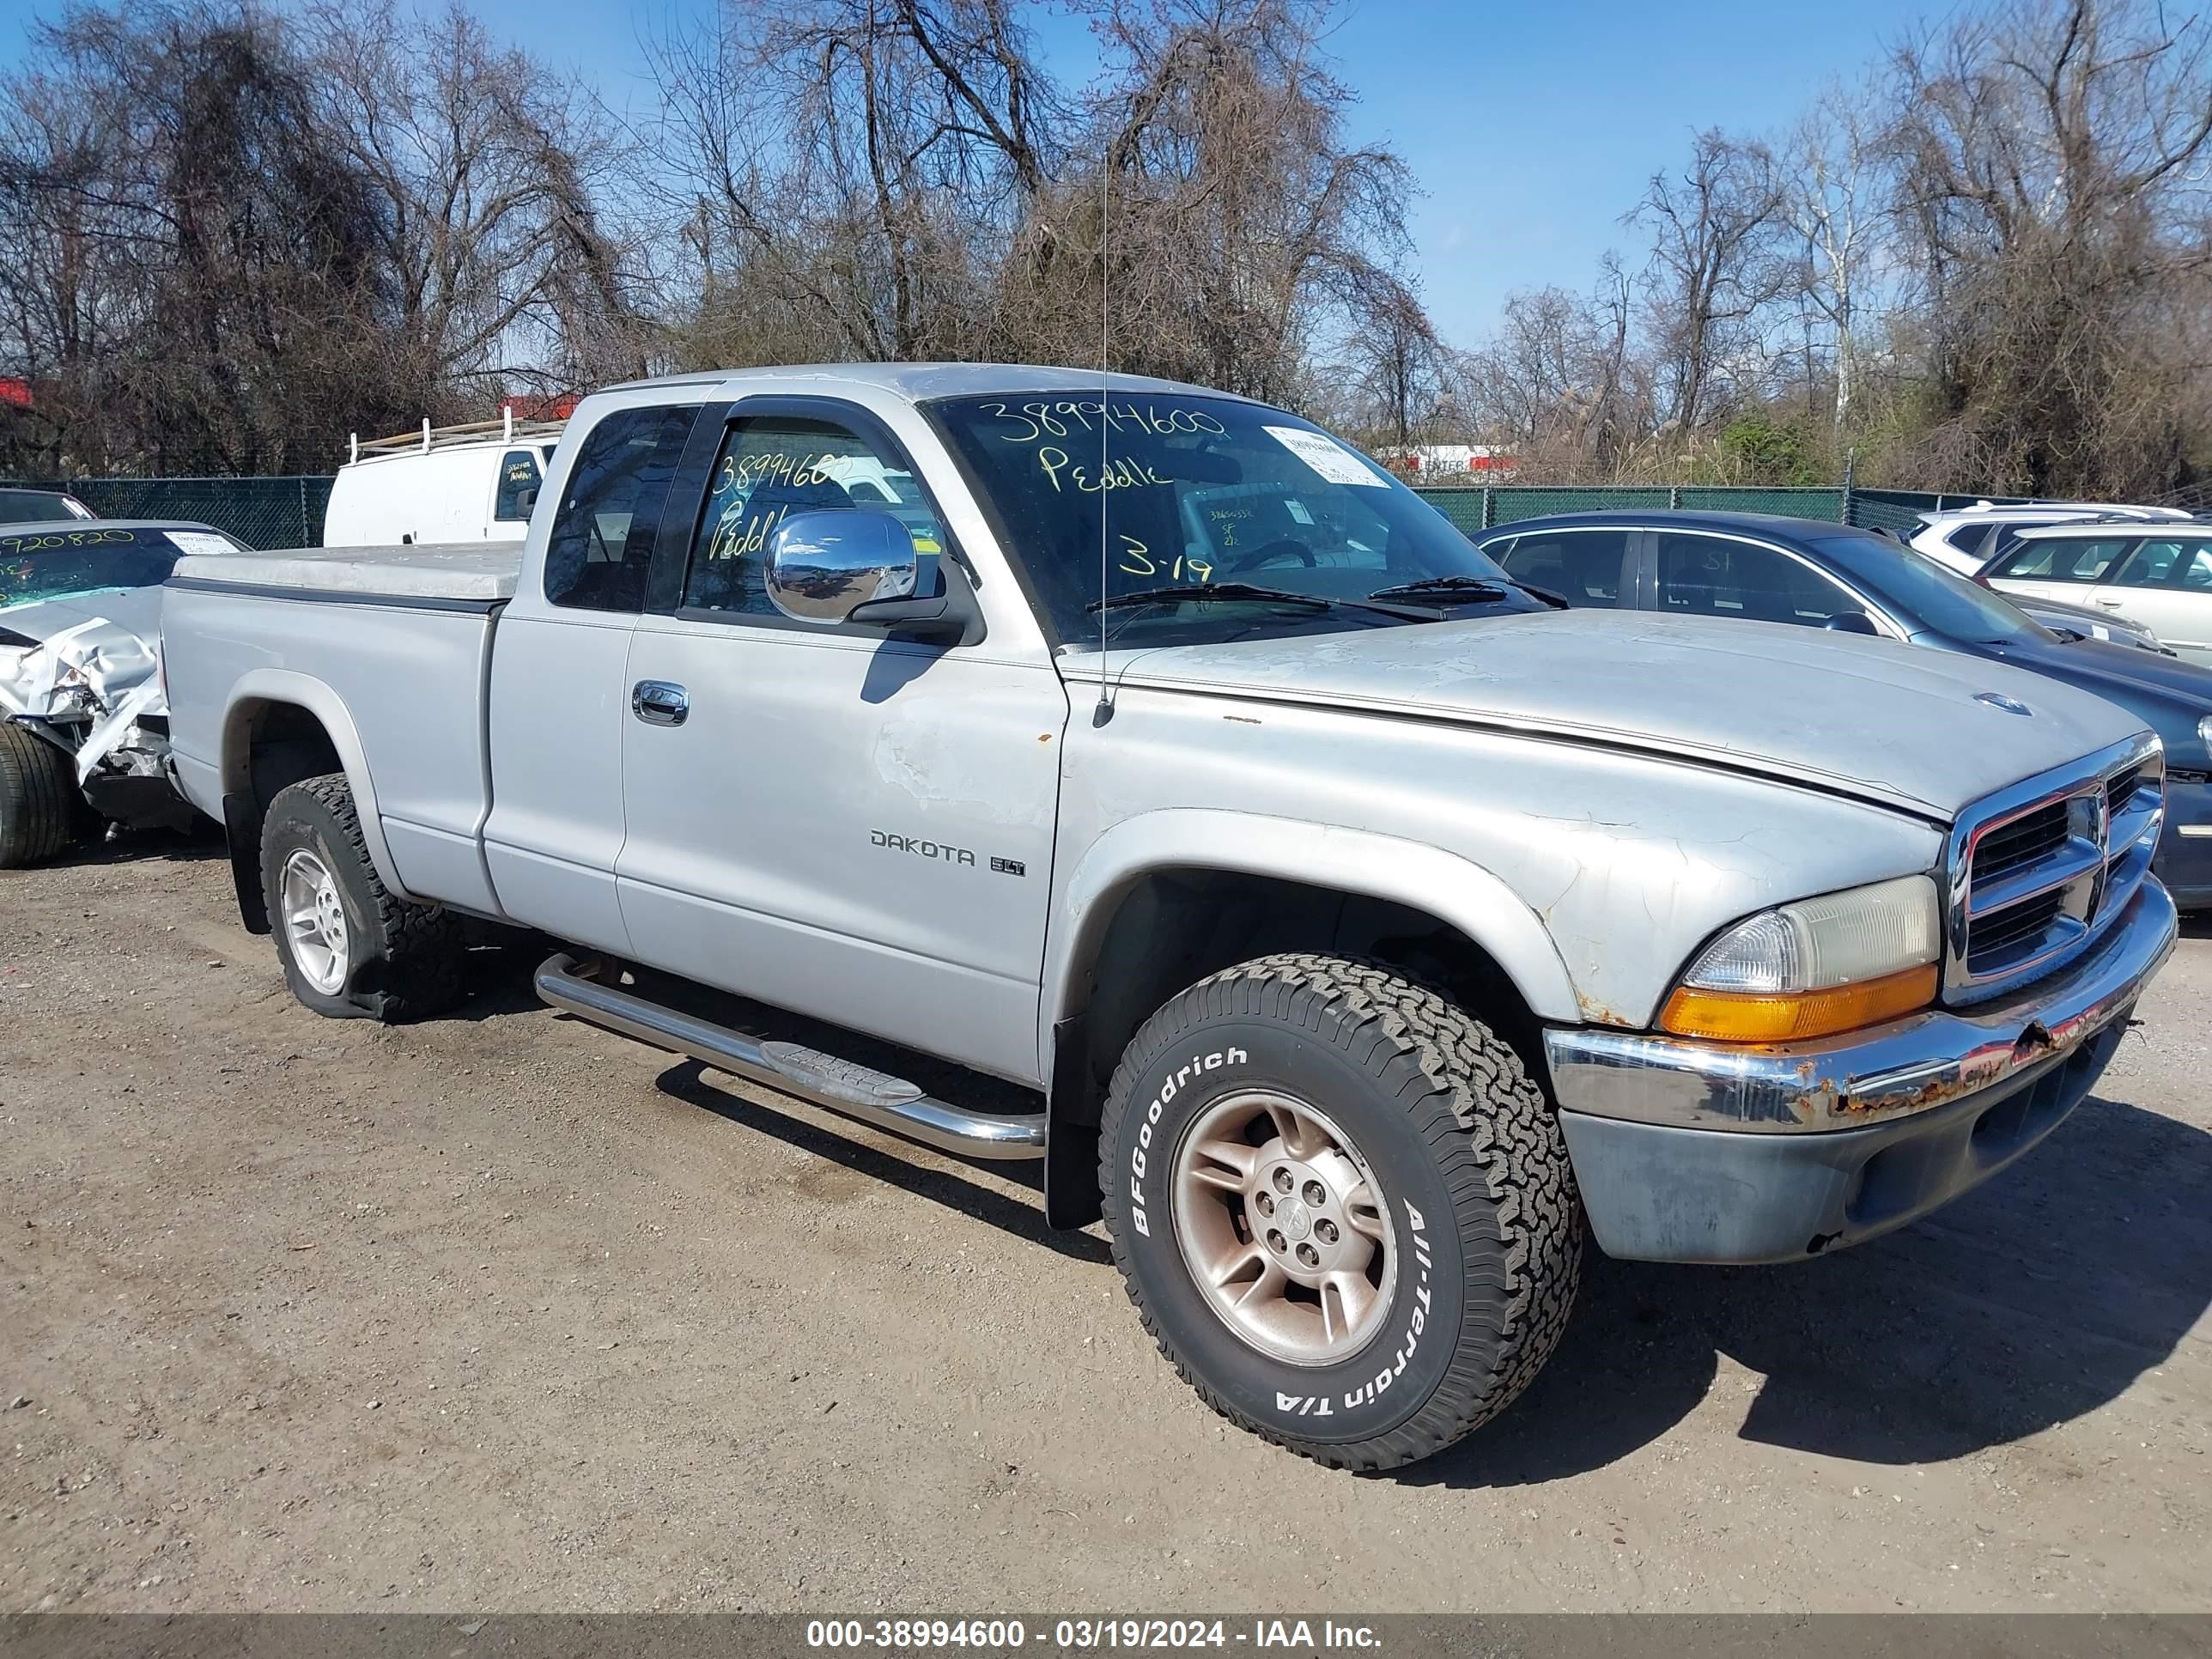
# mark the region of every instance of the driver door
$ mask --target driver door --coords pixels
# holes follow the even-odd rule
[[[900,640],[874,628],[804,623],[784,617],[769,599],[762,572],[775,526],[794,512],[874,511],[897,517],[921,552],[953,551],[935,504],[893,437],[863,410],[830,399],[772,398],[738,404],[722,438],[704,507],[663,605],[641,618],[629,647],[626,684],[654,689],[624,717],[622,775],[628,833],[616,868],[620,903],[636,957],[706,983],[808,1012],[1028,1085],[1041,1075],[1036,1036],[1066,696],[1047,659],[1022,660],[992,647]],[[945,558],[945,580],[965,580]]]

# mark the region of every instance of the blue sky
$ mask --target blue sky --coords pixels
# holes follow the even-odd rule
[[[1412,206],[1416,268],[1441,331],[1455,343],[1472,344],[1489,328],[1510,291],[1551,283],[1583,289],[1607,247],[1628,245],[1619,217],[1633,204],[1650,172],[1684,155],[1692,132],[1710,125],[1757,133],[1787,125],[1832,76],[1850,76],[1920,21],[1947,12],[1946,0],[1856,0],[1841,6],[1788,0],[1565,0],[1557,3],[1480,4],[1466,0],[1349,0],[1330,40],[1343,78],[1360,94],[1354,138],[1392,143],[1408,161],[1424,193]],[[712,0],[664,0],[629,8],[594,0],[472,0],[491,28],[595,81],[617,108],[642,94],[642,32],[709,9]],[[1083,28],[1059,21],[1043,32],[1047,51],[1065,75],[1085,80],[1096,59]],[[12,58],[21,46],[21,23],[0,35],[0,54]],[[37,0],[36,10],[50,15],[57,0]]]

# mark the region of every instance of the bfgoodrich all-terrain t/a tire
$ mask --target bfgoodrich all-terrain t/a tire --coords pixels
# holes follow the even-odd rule
[[[387,890],[369,856],[349,787],[342,774],[308,779],[283,789],[270,804],[263,825],[261,869],[267,913],[288,985],[303,1006],[331,1018],[371,1018],[390,1023],[435,1015],[461,999],[464,941],[459,917],[441,907],[402,901]]]
[[[1330,1467],[1381,1471],[1432,1455],[1497,1414],[1524,1389],[1552,1352],[1566,1322],[1579,1273],[1582,1218],[1557,1118],[1510,1048],[1467,1012],[1382,967],[1316,955],[1280,955],[1249,962],[1205,979],[1166,1003],[1136,1035],[1120,1063],[1102,1115],[1101,1157],[1105,1215],[1127,1290],[1164,1355],[1215,1409],[1247,1429]]]

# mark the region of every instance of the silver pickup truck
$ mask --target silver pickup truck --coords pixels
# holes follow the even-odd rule
[[[1569,1315],[1586,1231],[1613,1255],[1680,1262],[1787,1262],[1862,1241],[1924,1215],[2021,1156],[2084,1099],[2176,935],[2173,906],[2147,870],[2162,811],[2160,746],[2111,704],[1997,665],[1839,633],[1565,608],[1506,579],[1426,503],[1297,416],[1194,386],[1048,369],[963,365],[704,374],[617,387],[586,399],[560,442],[521,552],[411,548],[186,559],[168,585],[167,664],[175,763],[190,799],[227,826],[246,925],[270,932],[299,1000],[324,1015],[432,1016],[463,995],[462,929],[489,921],[566,942],[536,975],[544,999],[569,1013],[955,1154],[1036,1160],[1054,1224],[1105,1223],[1129,1294],[1164,1353],[1224,1415],[1313,1459],[1372,1470],[1431,1455],[1501,1410],[1550,1356]],[[817,1048],[712,1017],[730,992],[853,1034]],[[1033,1108],[1004,1088],[924,1091],[882,1057],[910,1050],[1033,1091]]]

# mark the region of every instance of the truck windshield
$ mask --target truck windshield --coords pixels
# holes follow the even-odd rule
[[[1065,392],[944,399],[928,407],[997,511],[1009,545],[1062,642],[1078,647],[1097,638],[1100,599],[1106,599],[1116,640],[1152,645],[1394,625],[1430,619],[1395,591],[1390,606],[1284,604],[1280,595],[1346,601],[1437,578],[1480,579],[1455,589],[1448,582],[1424,595],[1437,617],[1542,610],[1542,603],[1524,595],[1441,514],[1356,452],[1293,415],[1236,399],[1167,392],[1114,391],[1103,398]],[[1191,591],[1218,584],[1278,595],[1273,600],[1230,592],[1215,604]],[[1166,590],[1157,603],[1114,603],[1152,590]],[[1107,573],[1101,594],[1102,529]]]
[[[165,581],[179,557],[185,551],[211,551],[234,544],[213,532],[180,532],[181,540],[156,529],[104,528],[30,532],[0,531],[0,611],[82,594],[154,586]],[[191,545],[196,539],[210,545]]]

